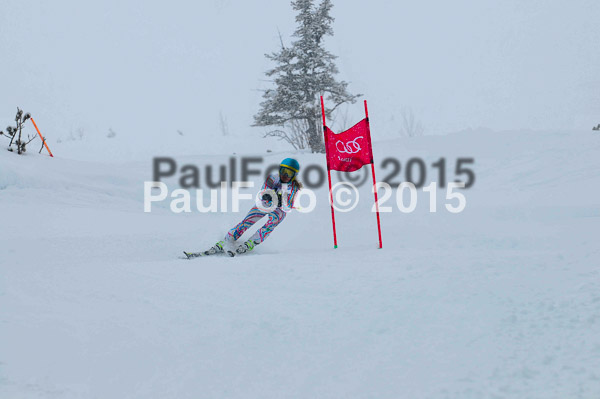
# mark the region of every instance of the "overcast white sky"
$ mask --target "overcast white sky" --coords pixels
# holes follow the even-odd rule
[[[44,1],[0,0],[0,122],[3,128],[11,122],[17,105],[34,114],[49,137],[62,135],[70,129],[85,128],[87,134],[105,135],[110,127],[123,135],[155,137],[179,129],[190,134],[219,134],[219,112],[223,113],[233,134],[257,134],[262,130],[249,127],[261,101],[261,89],[268,87],[264,73],[271,65],[263,55],[278,48],[278,29],[288,44],[295,27],[294,14],[288,0],[131,1]],[[410,1],[374,0],[368,1],[334,0],[335,36],[327,39],[326,47],[338,56],[339,78],[350,82],[349,90],[366,95],[375,135],[393,135],[399,128],[400,108],[409,105],[431,134],[441,134],[470,127],[547,129],[552,128],[590,128],[600,121],[600,0]],[[363,115],[362,104],[353,105],[350,118],[358,121]]]

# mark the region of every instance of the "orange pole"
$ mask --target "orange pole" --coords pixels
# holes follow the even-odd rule
[[[50,150],[44,138],[41,134],[33,118],[30,118],[33,124],[41,139],[48,152],[51,157],[53,157],[53,155]]]

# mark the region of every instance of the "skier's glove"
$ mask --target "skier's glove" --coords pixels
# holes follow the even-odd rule
[[[270,194],[266,193],[262,195],[262,200],[267,202],[270,205],[272,202],[272,197]],[[278,192],[277,195],[278,205],[276,206],[281,207],[282,205],[282,196],[281,192]]]
[[[262,200],[268,202],[269,204],[272,200],[272,198],[270,194],[267,193],[263,194],[262,199]]]

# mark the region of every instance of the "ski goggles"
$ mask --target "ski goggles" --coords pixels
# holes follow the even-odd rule
[[[296,173],[296,172],[288,168],[284,167],[280,167],[279,173],[283,178],[283,176],[293,179]]]

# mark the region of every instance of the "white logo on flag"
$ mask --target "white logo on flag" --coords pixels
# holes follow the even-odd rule
[[[354,139],[345,143],[339,139],[336,143],[336,149],[341,153],[353,154],[357,153],[361,151],[361,147],[360,146],[356,141],[357,139],[362,138],[363,138],[363,136],[359,136]],[[341,150],[340,148],[340,143],[342,146]]]

